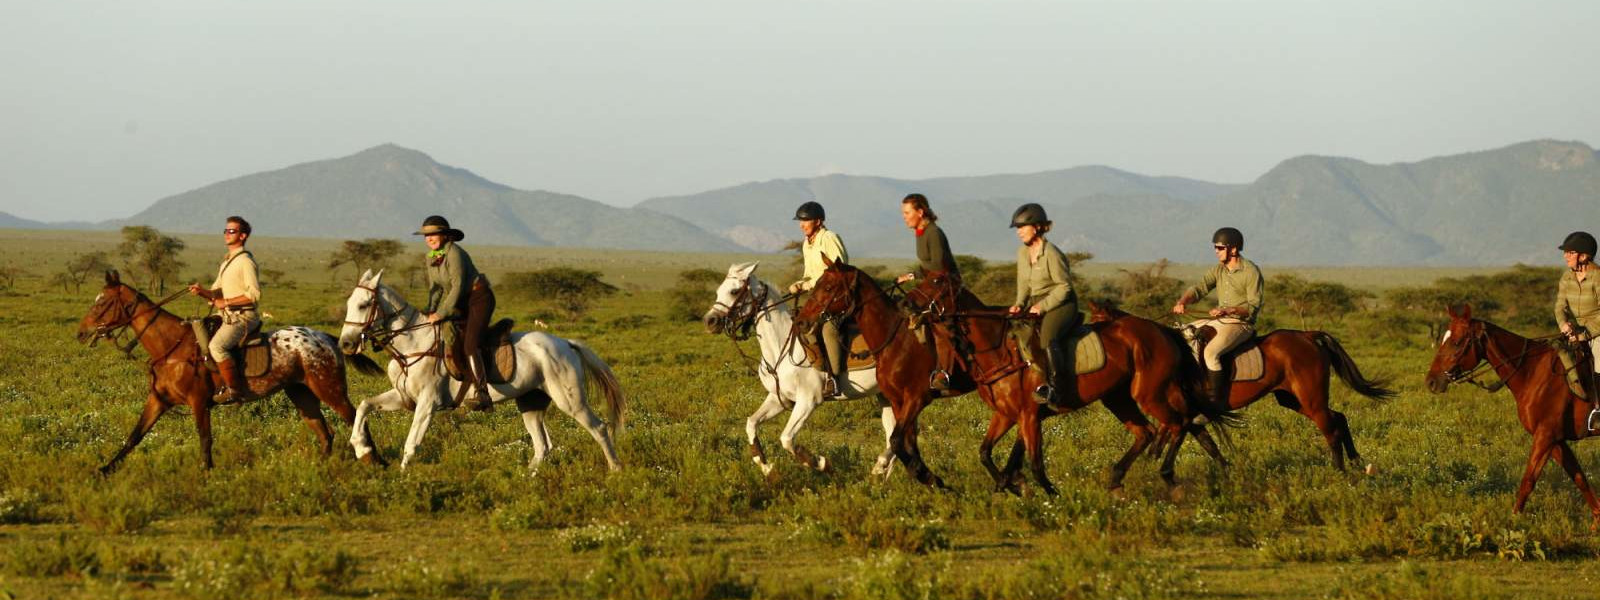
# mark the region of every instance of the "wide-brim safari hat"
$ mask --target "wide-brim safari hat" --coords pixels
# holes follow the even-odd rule
[[[453,241],[459,241],[464,239],[464,233],[459,230],[451,228],[449,222],[442,216],[435,215],[427,217],[424,221],[422,227],[413,235],[427,235],[442,234]]]

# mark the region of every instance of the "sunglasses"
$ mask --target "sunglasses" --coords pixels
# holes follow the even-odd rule
[[[228,228],[223,230],[223,233],[226,235],[236,234],[241,232],[241,230],[236,228]]]
[[[1214,250],[1217,251],[1224,251],[1228,250],[1229,246],[1218,245],[1214,245]]]

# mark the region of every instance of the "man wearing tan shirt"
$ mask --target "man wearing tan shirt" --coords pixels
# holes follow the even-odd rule
[[[848,255],[838,235],[824,226],[826,216],[823,207],[814,200],[801,205],[794,216],[805,239],[802,248],[804,270],[801,279],[788,286],[789,293],[803,296],[808,295],[826,269],[825,256],[829,261],[848,264]],[[825,349],[824,364],[818,367],[832,377],[825,378],[824,396],[842,396],[846,388],[846,350],[838,324],[830,320],[824,320],[817,329],[815,341],[820,342]]]
[[[261,294],[258,278],[258,268],[253,255],[244,247],[251,232],[251,225],[240,216],[229,216],[223,233],[228,252],[220,267],[215,281],[208,289],[194,283],[189,286],[190,292],[207,300],[222,316],[223,324],[210,341],[209,350],[226,385],[216,392],[216,402],[237,402],[255,398],[243,373],[237,350],[248,334],[260,325],[258,306]]]

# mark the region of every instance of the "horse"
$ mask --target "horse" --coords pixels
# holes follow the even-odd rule
[[[818,405],[830,399],[823,396],[824,374],[810,363],[798,343],[790,312],[776,290],[755,276],[758,262],[731,265],[726,277],[716,290],[716,299],[702,319],[707,333],[727,335],[736,344],[754,333],[760,346],[760,359],[754,369],[766,391],[765,401],[746,420],[745,428],[751,458],[764,474],[770,474],[774,466],[768,462],[758,435],[758,426],[788,409],[792,412],[779,438],[783,448],[802,464],[819,471],[830,471],[831,464],[825,456],[817,455],[794,441]],[[889,444],[895,423],[893,408],[879,390],[875,369],[850,371],[848,388],[844,392],[844,400],[874,396],[878,402],[886,445],[871,469],[873,476],[888,476],[892,468],[895,454]]]
[[[219,374],[204,366],[205,354],[198,344],[192,326],[160,306],[184,293],[173,294],[158,304],[122,281],[115,270],[106,273],[104,286],[78,325],[77,340],[93,344],[102,339],[116,340],[124,330],[131,330],[134,340],[123,349],[130,357],[135,342],[151,356],[148,362],[150,385],[144,408],[123,447],[99,470],[103,475],[112,473],[167,411],[182,404],[190,409],[198,432],[204,468],[213,468],[210,410],[216,405],[212,397],[221,382]],[[289,327],[264,333],[270,347],[271,368],[265,375],[248,379],[251,393],[260,400],[282,389],[295,406],[308,428],[319,438],[321,455],[331,456],[333,435],[317,403],[326,404],[353,428],[355,411],[347,398],[346,365],[332,336],[306,327]],[[363,357],[350,361],[359,369],[377,373],[377,364]]]
[[[1441,340],[1426,377],[1427,388],[1435,394],[1445,393],[1451,383],[1470,382],[1493,392],[1500,386],[1479,383],[1475,378],[1485,363],[1511,391],[1517,406],[1517,416],[1523,427],[1533,438],[1532,448],[1518,489],[1513,509],[1514,513],[1521,513],[1547,461],[1553,457],[1563,468],[1582,494],[1591,511],[1591,531],[1600,527],[1600,503],[1587,480],[1575,452],[1568,444],[1588,437],[1587,416],[1592,407],[1589,401],[1573,394],[1566,383],[1565,370],[1554,347],[1548,341],[1525,338],[1486,321],[1472,318],[1470,305],[1448,309],[1451,321]]]
[[[381,282],[382,270],[375,274],[368,270],[363,275],[347,300],[347,313],[337,344],[346,355],[359,355],[365,340],[391,356],[386,372],[394,388],[362,401],[355,410],[356,427],[350,440],[359,458],[377,453],[366,423],[372,410],[388,411],[407,410],[414,413],[401,460],[402,470],[410,464],[436,412],[466,384],[446,376],[439,328],[445,324],[432,324],[397,292]],[[626,404],[622,389],[610,367],[585,344],[540,332],[511,334],[516,364],[512,381],[488,385],[492,401],[514,398],[534,447],[529,470],[536,474],[551,444],[544,414],[551,402],[581,424],[601,447],[610,471],[622,469],[612,441],[623,425]],[[612,420],[607,426],[591,409],[586,398],[585,375],[603,394]]]
[[[1200,393],[1201,370],[1178,339],[1134,322],[1100,323],[1089,328],[1099,335],[1106,357],[1106,367],[1073,378],[1079,392],[1077,404],[1060,409],[1035,402],[1031,391],[1046,382],[1040,372],[1028,366],[1009,330],[1014,324],[1032,317],[988,306],[948,275],[932,273],[906,295],[908,301],[921,308],[937,334],[948,339],[978,384],[980,395],[993,411],[979,457],[999,488],[1015,492],[1022,450],[1027,452],[1035,480],[1048,494],[1056,493],[1043,468],[1042,420],[1079,409],[1100,401],[1134,437],[1134,442],[1113,467],[1108,489],[1114,493],[1120,492],[1126,472],[1143,452],[1160,450],[1150,444],[1173,431],[1194,431],[1214,460],[1226,463],[1204,428],[1193,423],[1194,416],[1203,414],[1219,425],[1238,420],[1227,411],[1213,409]],[[1015,425],[1020,429],[1005,470],[995,469],[991,454],[992,446]],[[1172,445],[1161,463],[1162,479],[1176,490],[1175,467],[1177,445]],[[1159,437],[1149,418],[1160,422]],[[1038,356],[1044,351],[1036,344],[1033,350]]]
[[[1386,387],[1387,381],[1366,378],[1337,339],[1330,334],[1319,331],[1275,330],[1253,342],[1261,349],[1264,365],[1263,375],[1258,380],[1229,382],[1228,408],[1235,411],[1244,408],[1271,393],[1280,406],[1303,415],[1312,421],[1324,436],[1332,456],[1333,467],[1341,471],[1345,470],[1345,458],[1358,465],[1362,462],[1353,440],[1346,415],[1331,408],[1329,390],[1332,376],[1336,375],[1356,393],[1373,400],[1386,401],[1397,394]],[[1143,321],[1181,336],[1178,330],[1122,311],[1108,304],[1091,302],[1091,322]],[[1376,471],[1369,463],[1364,470],[1368,475]],[[1182,444],[1181,433],[1173,444]]]

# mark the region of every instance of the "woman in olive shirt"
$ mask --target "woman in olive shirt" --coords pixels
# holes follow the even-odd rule
[[[1018,250],[1016,303],[1008,309],[1013,314],[1025,312],[1043,317],[1039,328],[1048,354],[1048,368],[1041,369],[1047,383],[1034,392],[1041,400],[1057,408],[1079,405],[1073,358],[1067,337],[1081,322],[1076,295],[1070,284],[1070,269],[1065,255],[1044,237],[1052,225],[1043,208],[1033,202],[1018,207],[1012,218],[1011,227],[1016,228],[1021,246]],[[1024,339],[1022,347],[1027,348],[1029,340]],[[1030,359],[1031,364],[1041,366]]]
[[[487,387],[486,371],[482,363],[481,338],[487,328],[495,306],[495,298],[487,278],[477,271],[468,253],[456,243],[464,238],[464,232],[451,228],[444,216],[428,216],[416,235],[423,235],[428,249],[426,268],[429,285],[429,302],[423,311],[430,324],[447,319],[463,319],[461,326],[462,344],[470,371],[471,383],[476,391],[476,398],[469,398],[462,403],[464,408],[488,411],[492,409],[492,402]]]
[[[944,273],[960,281],[960,275],[947,239],[941,228],[937,224],[937,215],[931,210],[927,198],[918,192],[905,196],[902,202],[902,217],[907,227],[915,232],[916,238],[915,248],[918,261],[918,272],[905,273],[896,279],[897,284],[917,279],[919,271],[924,278],[931,273]]]

